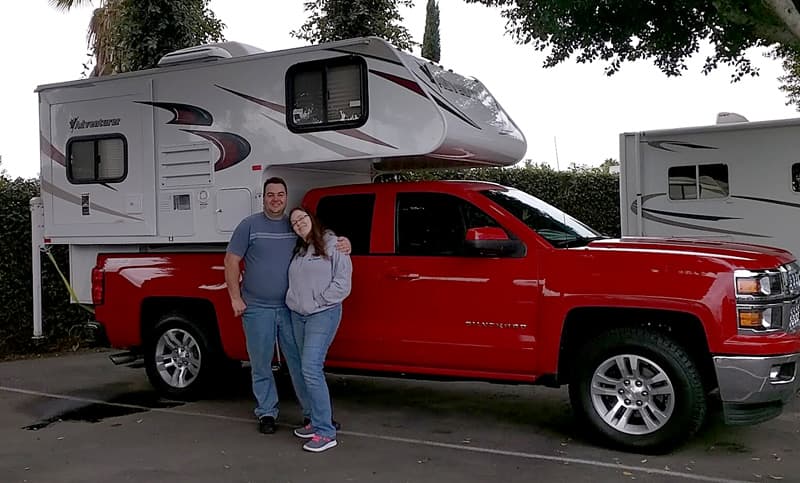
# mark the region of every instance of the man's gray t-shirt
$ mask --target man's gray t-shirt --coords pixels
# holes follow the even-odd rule
[[[242,283],[242,296],[246,305],[261,307],[284,307],[288,286],[288,268],[291,261],[297,237],[291,228],[289,218],[285,216],[279,220],[274,220],[267,217],[262,211],[243,219],[234,231],[227,248],[227,251],[244,259],[245,267]]]

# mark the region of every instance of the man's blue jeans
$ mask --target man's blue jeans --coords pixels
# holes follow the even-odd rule
[[[341,319],[342,309],[340,304],[324,311],[305,316],[292,311],[291,316],[295,337],[300,346],[302,373],[307,396],[311,411],[311,423],[316,435],[332,438],[336,438],[336,431],[332,424],[332,413],[330,396],[323,371],[324,362],[329,348],[334,338]]]
[[[247,348],[251,367],[253,392],[257,402],[255,417],[270,416],[277,418],[279,410],[279,400],[272,371],[276,334],[279,341],[279,346],[290,374],[304,417],[311,417],[311,407],[307,397],[301,367],[300,347],[295,337],[289,311],[287,307],[268,308],[249,305],[242,316]]]

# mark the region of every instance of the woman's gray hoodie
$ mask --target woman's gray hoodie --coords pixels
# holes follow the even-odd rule
[[[300,253],[294,256],[289,267],[289,286],[286,297],[286,304],[288,308],[302,315],[307,315],[319,312],[341,303],[350,294],[351,286],[352,265],[349,255],[342,254],[335,247],[338,238],[330,232],[325,232],[324,239],[328,258],[317,255],[313,245],[309,245],[305,253]]]

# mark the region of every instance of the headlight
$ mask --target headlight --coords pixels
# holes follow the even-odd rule
[[[741,301],[754,301],[771,300],[785,298],[794,295],[791,280],[792,274],[796,277],[797,272],[791,271],[787,266],[782,266],[777,268],[769,270],[759,270],[755,271],[745,270],[736,270],[734,275],[735,277],[735,286],[737,299]]]
[[[762,276],[754,276],[740,277],[736,279],[736,283],[737,295],[747,295],[751,296],[768,295],[772,295],[772,283],[769,276],[766,275]]]
[[[800,329],[800,266],[794,261],[793,263],[766,270],[736,270],[734,274],[734,281],[736,294],[738,327],[741,332],[747,334],[781,331],[796,332]]]

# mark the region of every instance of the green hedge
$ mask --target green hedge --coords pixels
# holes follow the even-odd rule
[[[69,293],[46,255],[42,253],[42,295],[44,340],[38,342],[32,341],[32,295],[30,198],[40,195],[38,181],[19,178],[12,180],[0,175],[0,224],[2,231],[0,238],[0,358],[12,355],[66,349],[79,342],[80,335],[72,328],[78,324],[87,320],[88,313],[69,303]],[[68,274],[66,246],[56,246],[51,249],[61,270]]]
[[[0,174],[0,224],[3,228],[0,244],[0,358],[10,355],[66,349],[87,341],[81,339],[82,334],[73,330],[92,316],[69,302],[69,294],[48,258],[43,254],[42,261],[43,327],[46,338],[39,344],[32,340],[32,311],[30,221],[29,200],[39,193],[38,181],[21,179],[12,180]],[[523,190],[563,210],[604,234],[618,236],[620,232],[618,175],[605,173],[599,169],[555,171],[544,166],[461,170],[435,170],[400,174],[394,179],[405,180],[438,179],[462,179],[491,181]],[[68,274],[68,254],[65,246],[53,246],[52,251],[62,272]]]

